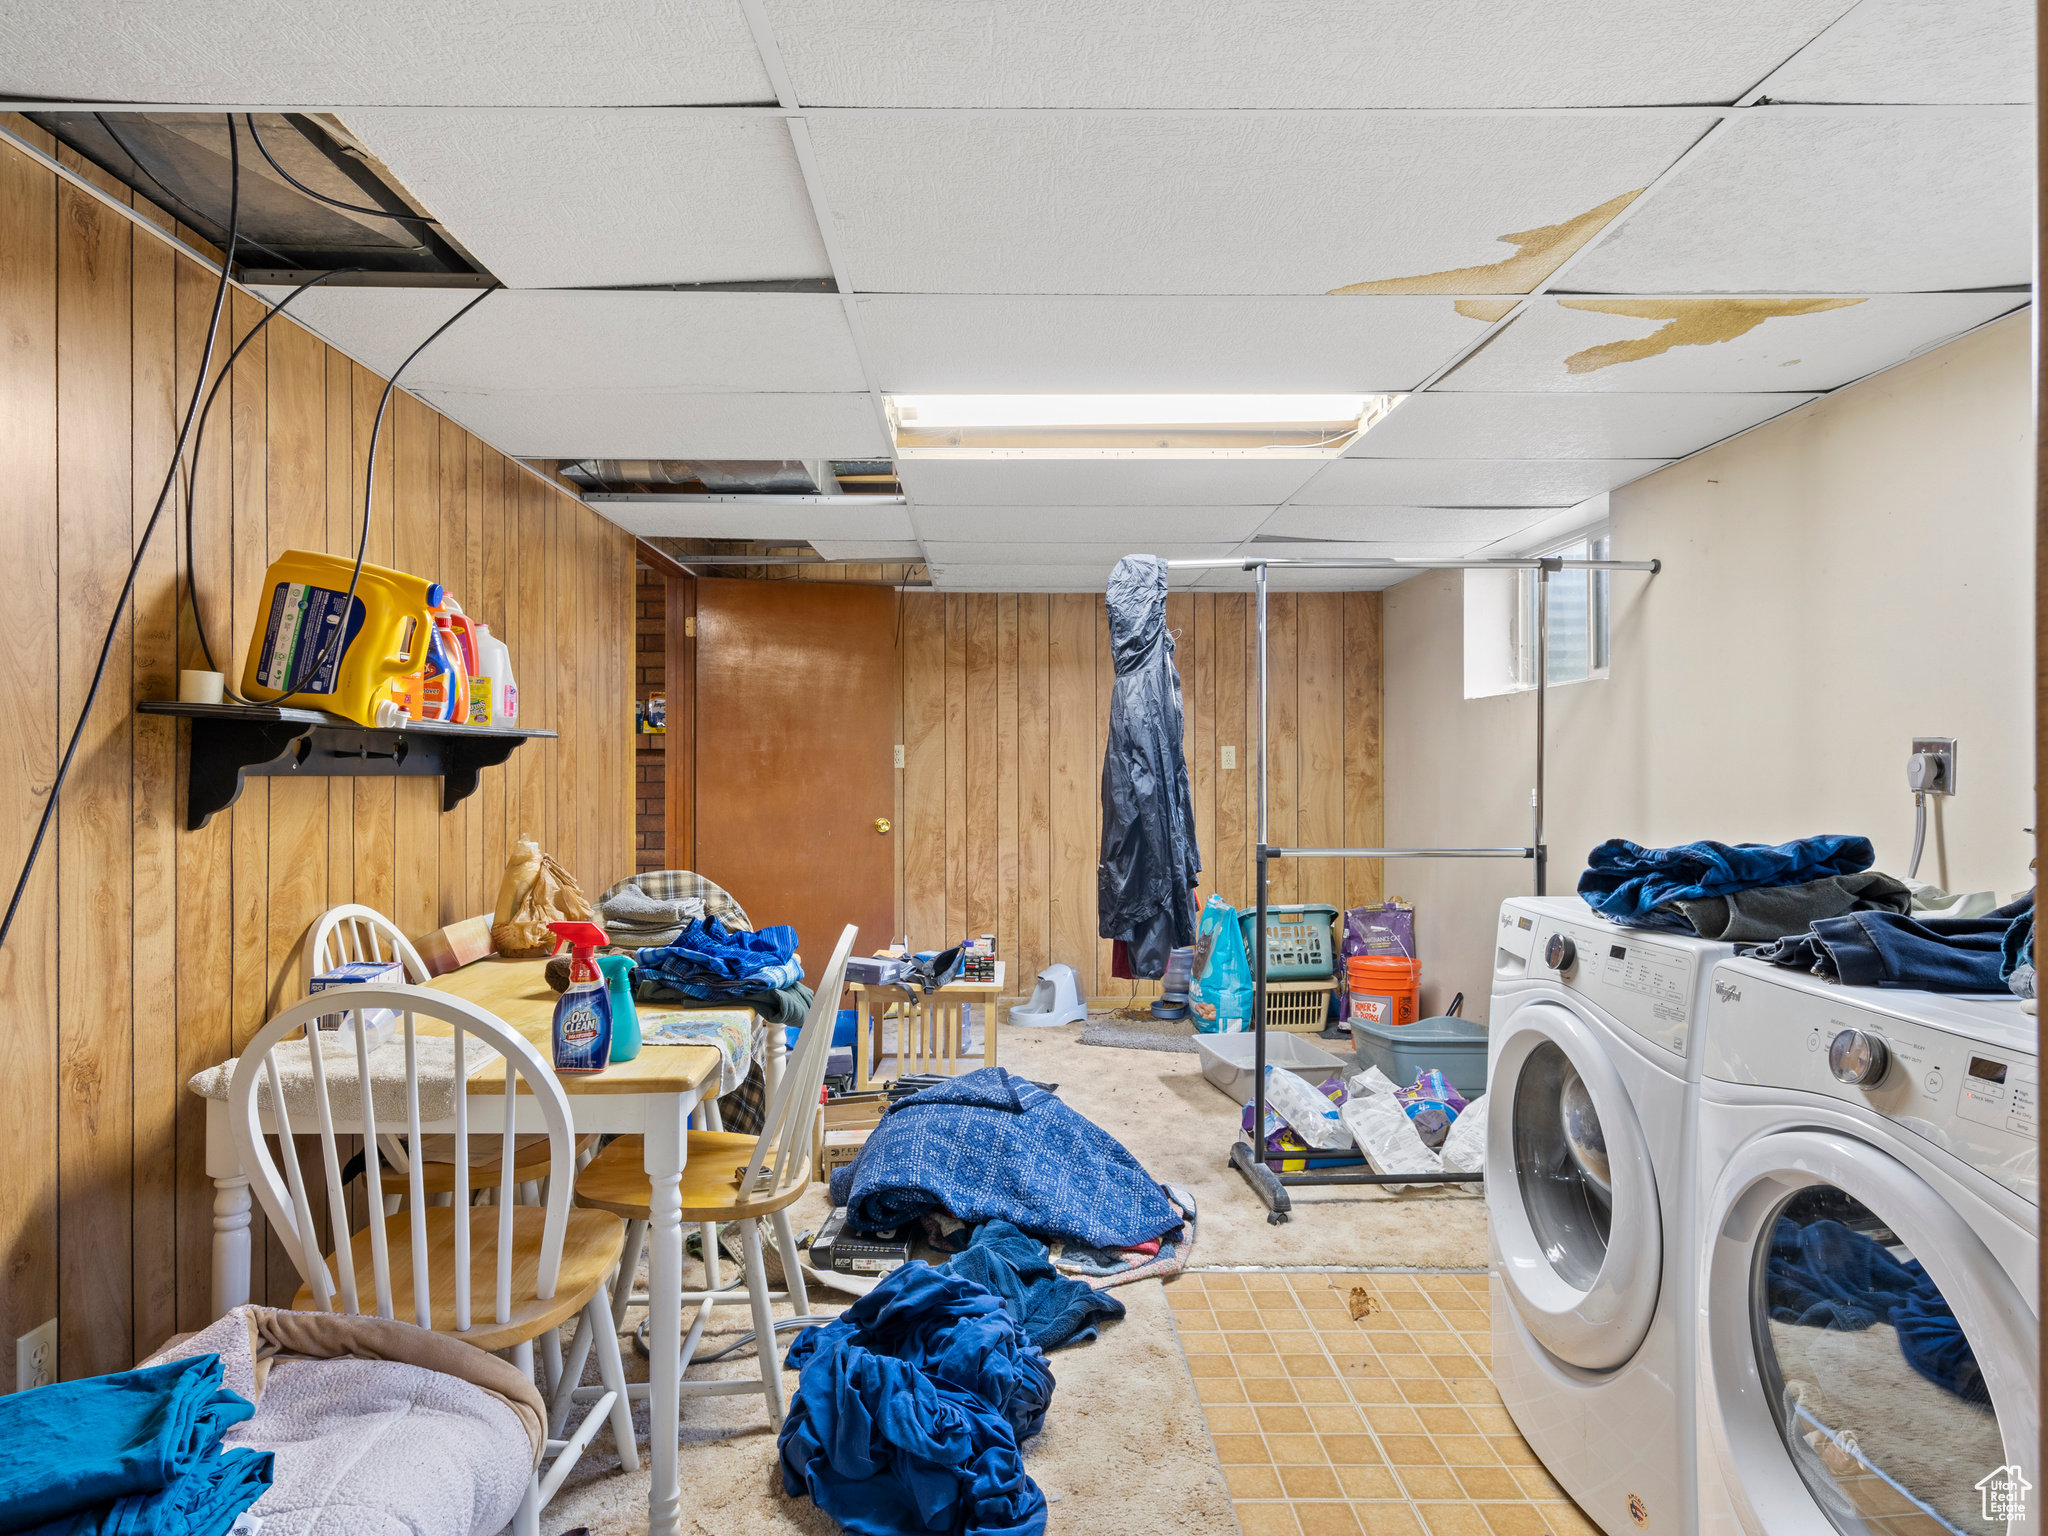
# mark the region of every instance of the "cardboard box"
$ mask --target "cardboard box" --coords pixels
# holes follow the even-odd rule
[[[403,963],[394,960],[349,963],[329,970],[310,979],[309,996],[334,989],[368,985],[393,986],[404,985],[406,981]],[[360,1015],[364,1020],[369,1048],[374,1049],[390,1038],[397,1028],[399,1012],[391,1008],[365,1009],[320,1016],[320,1028],[334,1031],[353,1048],[356,1020]]]
[[[851,1129],[835,1130],[829,1129],[824,1132],[821,1165],[821,1178],[827,1181],[838,1168],[852,1165],[857,1159],[874,1127],[860,1127]]]

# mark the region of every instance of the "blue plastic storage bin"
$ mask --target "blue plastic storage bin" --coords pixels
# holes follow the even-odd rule
[[[1485,1025],[1453,1016],[1436,1016],[1405,1025],[1377,1025],[1355,1016],[1351,1021],[1355,1053],[1361,1070],[1374,1065],[1400,1088],[1412,1086],[1418,1073],[1431,1068],[1441,1070],[1453,1086],[1468,1100],[1486,1092],[1488,1035]]]

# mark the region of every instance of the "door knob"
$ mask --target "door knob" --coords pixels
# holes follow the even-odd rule
[[[893,829],[890,819],[879,817],[874,820],[874,827],[878,834],[887,834]]]

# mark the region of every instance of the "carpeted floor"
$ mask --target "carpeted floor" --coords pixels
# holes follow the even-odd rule
[[[1078,1026],[1001,1029],[998,1062],[1028,1077],[1059,1084],[1062,1098],[1122,1141],[1159,1180],[1186,1186],[1199,1202],[1200,1234],[1192,1259],[1195,1268],[1483,1268],[1487,1258],[1483,1199],[1463,1190],[1395,1197],[1364,1187],[1295,1191],[1294,1219],[1277,1227],[1226,1159],[1240,1109],[1203,1079],[1196,1055],[1083,1046]],[[1051,1361],[1059,1383],[1045,1431],[1025,1447],[1027,1468],[1051,1498],[1049,1530],[1056,1535],[1136,1529],[1199,1536],[1237,1536],[1238,1524],[1168,1308],[1167,1286],[1153,1280],[1118,1289],[1130,1312],[1095,1342],[1056,1352]],[[696,1536],[785,1531],[825,1535],[836,1527],[807,1501],[781,1495],[773,1437],[758,1396],[686,1401],[682,1450],[683,1530]],[[630,1536],[646,1528],[645,1404],[635,1410],[643,1451],[640,1471],[624,1473],[605,1429],[541,1522],[549,1536],[587,1525],[593,1536]],[[750,1327],[742,1304],[720,1308],[704,1352]],[[817,1229],[828,1211],[824,1187],[817,1184],[791,1212],[797,1229]],[[758,1369],[750,1351],[731,1361],[691,1370],[692,1380],[743,1377]],[[836,1311],[847,1299],[813,1285],[813,1311]],[[628,1375],[644,1381],[647,1363],[627,1352]]]
[[[1367,1185],[1289,1190],[1295,1211],[1287,1224],[1268,1225],[1266,1209],[1226,1161],[1242,1110],[1203,1078],[1198,1055],[1081,1046],[1079,1024],[1055,1028],[1001,1027],[998,1064],[1037,1080],[1059,1083],[1061,1098],[1123,1142],[1157,1180],[1184,1186],[1196,1197],[1201,1229],[1191,1262],[1198,1267],[1485,1268],[1487,1240],[1483,1197],[1471,1188],[1452,1186],[1391,1196]],[[818,1228],[828,1211],[824,1187],[818,1184],[792,1214],[798,1228]]]
[[[1162,1283],[1153,1280],[1119,1288],[1130,1314],[1090,1344],[1070,1346],[1049,1356],[1058,1383],[1044,1430],[1024,1446],[1026,1468],[1050,1500],[1048,1536],[1087,1536],[1108,1531],[1147,1531],[1179,1536],[1237,1536],[1238,1526],[1188,1367],[1176,1338]],[[774,1439],[760,1397],[752,1395],[685,1401],[681,1450],[682,1530],[690,1536],[751,1536],[774,1531],[826,1536],[838,1527],[806,1498],[781,1494]],[[586,1525],[593,1536],[635,1536],[646,1529],[648,1415],[644,1403],[635,1406],[642,1467],[632,1474],[622,1470],[608,1429],[603,1429],[540,1523],[549,1536]],[[706,1332],[705,1353],[751,1327],[744,1303],[717,1310],[718,1329]],[[729,1361],[691,1370],[691,1380],[753,1376],[758,1368],[750,1350]],[[645,1381],[648,1364],[627,1350],[627,1376]],[[785,1390],[795,1392],[797,1375],[784,1372]],[[814,1311],[837,1311],[822,1304],[814,1288]]]

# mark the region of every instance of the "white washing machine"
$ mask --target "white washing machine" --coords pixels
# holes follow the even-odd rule
[[[1696,1525],[1691,1277],[1692,1121],[1699,1034],[1711,972],[1734,946],[1662,931],[1624,928],[1603,919],[1575,897],[1512,898],[1501,906],[1489,1027],[1489,1111],[1486,1190],[1492,1258],[1493,1372],[1509,1413],[1553,1477],[1610,1536],[1692,1532]]]
[[[2016,1001],[1849,987],[1749,960],[1716,967],[1699,1098],[1698,1418],[1702,1457],[1718,1464],[1701,1517],[1708,1536],[1929,1536],[2030,1531],[2039,1488],[2036,1288],[2038,1237],[2036,1021]]]

